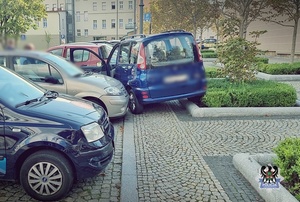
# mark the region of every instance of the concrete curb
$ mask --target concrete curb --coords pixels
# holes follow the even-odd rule
[[[259,187],[259,180],[260,176],[259,175],[261,166],[266,165],[273,162],[274,157],[277,155],[273,154],[261,154],[253,155],[242,153],[233,156],[233,163],[234,165],[242,174],[249,182],[252,186],[260,195],[265,201],[270,202],[281,202],[285,201],[292,202],[297,202],[299,201],[282,186],[280,185],[278,189],[266,189],[268,188],[263,189]],[[281,175],[279,178],[282,179]]]
[[[138,202],[137,180],[136,160],[135,151],[134,137],[133,128],[133,115],[129,112],[127,112],[124,123],[123,142],[122,164],[121,185],[121,197],[120,201],[123,202]]]
[[[267,80],[284,81],[300,81],[300,75],[272,75],[260,72],[259,71],[256,75],[257,78]]]
[[[300,115],[300,107],[235,107],[213,108],[201,108],[192,102],[189,101],[185,99],[186,100],[179,100],[181,104],[185,107],[192,116],[193,117],[235,117],[258,116],[262,117],[263,116],[296,116]],[[296,105],[300,105],[300,101],[296,100]]]

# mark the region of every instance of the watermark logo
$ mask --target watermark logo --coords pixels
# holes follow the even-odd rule
[[[278,177],[278,168],[277,166],[273,166],[270,164],[266,165],[268,166],[262,166],[260,170],[260,172],[261,178],[259,180],[260,184],[260,188],[279,188],[280,180]]]

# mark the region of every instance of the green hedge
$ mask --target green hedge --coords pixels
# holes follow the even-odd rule
[[[256,62],[260,63],[267,64],[269,63],[269,59],[268,58],[256,57]]]
[[[300,138],[288,138],[279,143],[279,144],[274,150],[277,156],[277,159],[275,159],[275,163],[280,169],[280,175],[283,176],[285,182],[287,182],[287,187],[286,187],[299,201],[300,199]]]
[[[224,78],[224,76],[223,76],[220,68],[214,67],[205,67],[206,77],[209,78]]]
[[[300,62],[297,62],[293,63],[283,63],[269,64],[265,64],[259,65],[259,66],[258,70],[265,73],[275,75],[293,75],[300,74]]]
[[[218,57],[217,53],[213,52],[201,52],[203,58],[217,58]]]
[[[225,79],[212,79],[208,81],[207,92],[202,101],[206,106],[211,107],[289,107],[294,106],[297,97],[295,89],[291,86],[287,84],[274,82],[275,81],[256,80],[252,82],[241,84],[231,83]]]
[[[215,53],[215,50],[211,49],[203,49],[202,48],[201,53]]]

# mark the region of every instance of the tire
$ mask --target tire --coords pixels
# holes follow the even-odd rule
[[[129,90],[128,95],[129,93],[129,103],[128,103],[130,111],[134,114],[139,114],[143,113],[143,105],[139,103],[138,99],[136,97],[135,92],[134,94],[133,90]]]
[[[74,178],[72,168],[68,160],[61,154],[57,152],[50,150],[43,150],[32,154],[25,160],[21,168],[20,173],[20,181],[22,186],[29,196],[37,200],[44,201],[56,201],[64,197],[69,192],[72,187]],[[50,180],[49,177],[55,178]],[[42,165],[43,170],[40,170]]]
[[[188,100],[196,103],[200,103],[203,97],[204,96],[196,96],[194,97],[188,98]]]

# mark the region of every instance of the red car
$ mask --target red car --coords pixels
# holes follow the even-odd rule
[[[98,54],[100,58],[102,58],[105,62],[108,57],[113,47],[111,45],[107,44],[98,44],[82,42],[79,42],[75,43],[65,44],[61,45],[52,47],[47,50],[47,52],[49,52],[55,55],[63,57],[67,59],[68,60],[70,60],[70,49],[75,49],[74,53],[74,62],[77,66],[81,67],[88,66],[93,67],[101,66],[101,62],[97,56],[93,54],[89,51],[87,51],[90,50]],[[84,50],[80,49],[81,48],[89,49],[88,50]]]

